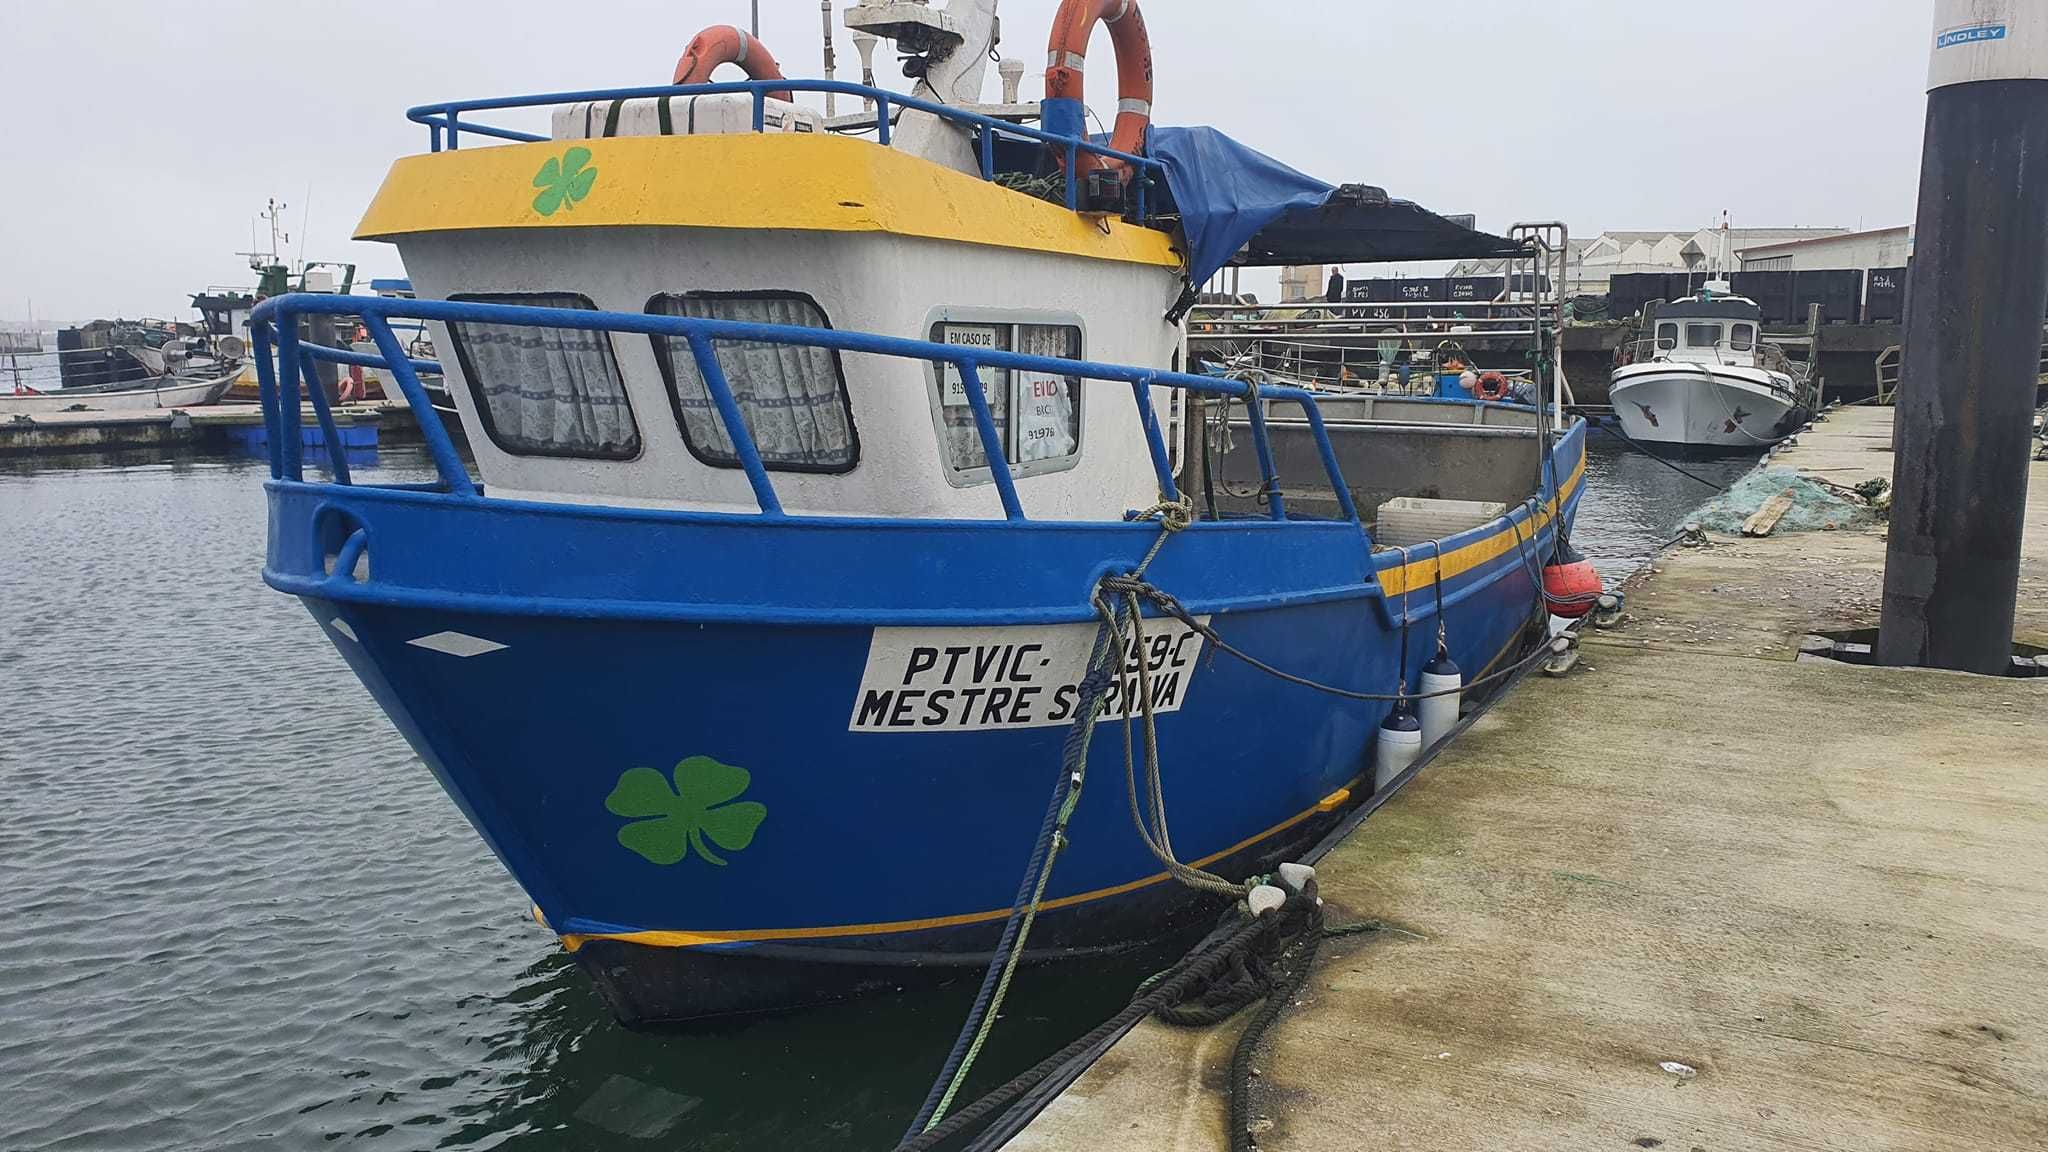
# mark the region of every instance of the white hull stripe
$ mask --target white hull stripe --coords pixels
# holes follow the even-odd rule
[[[504,649],[507,645],[479,637],[455,631],[444,631],[406,641],[411,645],[457,657],[468,658]]]
[[[1147,101],[1138,99],[1124,98],[1118,101],[1118,113],[1132,113],[1149,119],[1151,112],[1151,104]]]

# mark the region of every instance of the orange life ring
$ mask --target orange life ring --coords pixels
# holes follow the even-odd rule
[[[1489,370],[1480,374],[1475,385],[1474,393],[1479,399],[1489,401],[1500,401],[1508,395],[1509,385],[1505,376],[1497,371]]]
[[[1083,100],[1085,56],[1096,23],[1108,24],[1118,65],[1119,105],[1109,146],[1119,152],[1137,154],[1142,150],[1151,116],[1153,68],[1149,38],[1136,0],[1063,0],[1052,22],[1043,92],[1047,100],[1066,99],[1078,102]],[[1081,170],[1114,171],[1128,180],[1130,163],[1100,155],[1081,153]],[[1061,152],[1059,162],[1064,168],[1065,156]]]
[[[786,79],[772,53],[756,38],[732,25],[713,25],[699,32],[687,45],[675,68],[672,83],[679,85],[708,83],[717,66],[728,63],[740,66],[750,78],[757,80],[781,80]],[[793,102],[793,91],[777,90],[766,93],[769,97]]]

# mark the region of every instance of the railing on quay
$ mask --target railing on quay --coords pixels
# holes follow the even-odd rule
[[[1124,152],[1082,138],[1055,133],[857,83],[827,80],[779,79],[685,85],[666,85],[562,92],[441,102],[413,107],[406,112],[408,120],[428,126],[430,151],[457,150],[465,133],[511,142],[543,142],[552,137],[461,119],[463,113],[622,100],[746,93],[752,97],[752,128],[757,134],[766,131],[766,101],[772,92],[828,93],[855,96],[874,102],[877,143],[889,147],[893,133],[891,107],[921,111],[974,130],[981,178],[995,179],[994,147],[998,137],[1039,143],[1057,149],[1064,161],[1066,206],[1071,210],[1080,207],[1079,156],[1084,153],[1129,163],[1137,177],[1133,182],[1133,219],[1148,220],[1148,187],[1155,179],[1164,182],[1164,166],[1156,160]]]
[[[983,366],[1129,385],[1161,495],[1167,501],[1181,498],[1150,391],[1156,386],[1246,401],[1270,519],[1287,519],[1261,399],[1299,404],[1312,432],[1328,482],[1345,519],[1357,521],[1357,513],[1313,392],[1290,386],[1271,386],[1162,370],[1018,353],[840,330],[594,310],[547,308],[479,302],[292,294],[263,301],[251,318],[272,479],[304,482],[301,436],[303,386],[326,438],[334,480],[341,484],[353,483],[327,400],[312,368],[318,359],[388,370],[417,418],[443,489],[457,498],[482,499],[419,378],[420,372],[441,372],[439,364],[407,357],[392,327],[392,319],[481,323],[682,338],[687,343],[763,516],[785,515],[773,482],[714,351],[719,341],[825,348],[956,367],[959,373],[1006,520],[1025,521],[1015,479],[981,379]],[[376,356],[300,342],[298,320],[307,315],[357,316],[380,351]]]

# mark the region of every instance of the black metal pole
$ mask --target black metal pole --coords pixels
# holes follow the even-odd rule
[[[2009,668],[2026,494],[2030,428],[2048,298],[2048,8],[2034,0],[1937,0],[1925,137],[1894,436],[1894,479],[1878,655],[1880,662],[2002,674]]]

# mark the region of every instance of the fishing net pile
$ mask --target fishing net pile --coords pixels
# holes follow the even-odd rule
[[[1772,468],[1750,472],[1719,497],[1702,508],[1690,521],[1709,531],[1731,535],[1740,533],[1745,522],[1773,498],[1790,490],[1793,502],[1777,522],[1774,532],[1860,528],[1881,518],[1872,501],[1883,502],[1879,491],[1865,492],[1820,482],[1790,469]]]

